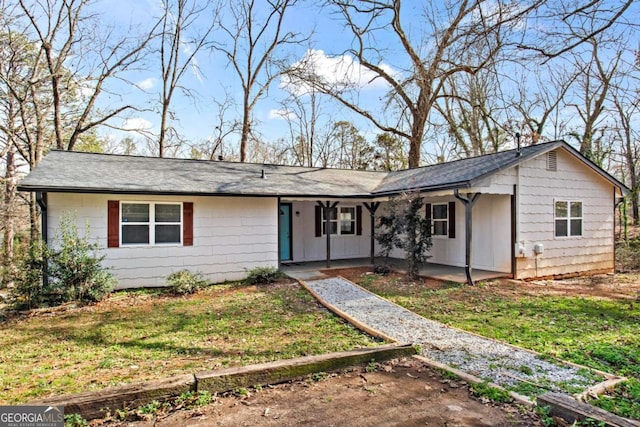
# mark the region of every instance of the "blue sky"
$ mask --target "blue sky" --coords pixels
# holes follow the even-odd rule
[[[285,25],[288,30],[310,35],[309,41],[299,46],[294,46],[284,53],[289,63],[299,60],[306,55],[313,57],[319,70],[329,79],[333,75],[348,74],[360,87],[359,97],[367,104],[383,109],[381,100],[388,88],[378,81],[369,82],[371,77],[356,66],[345,68],[336,58],[348,48],[352,37],[328,10],[319,10],[314,0],[297,5],[285,20]],[[241,89],[238,81],[223,55],[216,51],[204,50],[197,55],[198,72],[188,72],[181,83],[196,94],[196,101],[177,93],[172,106],[179,120],[173,124],[181,135],[194,144],[208,139],[212,133],[218,111],[217,102],[221,102],[228,96],[235,100],[236,105],[228,111],[228,120],[241,118],[240,109]],[[129,27],[142,30],[148,27],[161,12],[160,2],[156,0],[104,0],[95,4],[103,14],[104,24],[111,23],[120,31],[131,31]],[[286,98],[285,83],[278,78],[271,86],[266,96],[258,102],[253,114],[258,133],[266,142],[288,136],[287,122],[277,113],[282,110],[281,101]],[[148,108],[157,107],[158,93],[160,82],[160,70],[157,64],[150,63],[147,69],[126,73],[130,83],[113,85],[110,89],[136,105]],[[354,123],[370,141],[379,131],[366,121],[353,113],[327,100],[323,106],[326,120],[348,120]],[[423,26],[422,1],[406,1],[403,5],[403,11],[406,17],[405,28],[414,38],[423,40],[423,49],[429,49],[429,38],[422,36]],[[157,134],[159,119],[157,111],[132,112],[127,119],[113,124],[132,129],[145,129]],[[394,73],[402,73],[404,58],[391,49],[385,49],[382,64]],[[390,32],[378,31],[376,41],[377,47],[389,48]],[[102,133],[116,139],[122,138],[124,133],[107,129]],[[640,8],[636,3],[631,14],[637,13]],[[229,142],[237,141],[237,136],[231,136]],[[108,103],[110,99],[104,99],[102,103]],[[504,90],[509,86],[503,82]],[[516,33],[519,28],[511,28]]]
[[[229,112],[230,119],[234,116],[240,120],[240,103],[242,92],[239,82],[223,55],[218,52],[206,49],[199,52],[197,56],[198,72],[191,71],[185,75],[182,84],[192,89],[196,96],[196,101],[177,92],[172,106],[179,120],[175,125],[186,139],[195,142],[209,138],[213,130],[218,108],[215,101],[222,102],[228,95],[236,101],[236,107]],[[291,63],[304,56],[310,45],[319,50],[324,48],[339,52],[345,41],[344,32],[340,23],[330,19],[319,19],[326,15],[318,13],[318,8],[311,4],[305,3],[291,11],[285,22],[288,30],[308,34],[313,31],[310,41],[283,52]],[[152,0],[119,0],[108,2],[109,7],[103,10],[105,22],[113,22],[117,28],[126,29],[131,25],[140,29],[147,28],[161,12],[159,2]],[[254,118],[258,124],[257,130],[267,141],[287,136],[287,124],[278,113],[282,108],[281,101],[289,94],[282,88],[283,84],[279,78],[270,87],[267,95],[259,101],[254,111]],[[160,70],[157,64],[150,64],[150,69],[127,73],[126,77],[132,84],[118,83],[112,90],[122,95],[130,102],[151,108],[159,96],[160,84]],[[159,113],[149,112],[132,112],[127,119],[113,123],[129,128],[144,128],[156,133],[159,125]],[[339,119],[357,120],[364,131],[367,123],[334,105],[331,110],[337,112]],[[105,133],[115,138],[123,137],[123,133],[109,130]],[[382,94],[379,86],[373,91],[378,95]]]

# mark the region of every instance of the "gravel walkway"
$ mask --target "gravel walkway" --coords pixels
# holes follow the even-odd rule
[[[475,376],[512,389],[520,385],[524,388],[517,390],[520,394],[529,395],[525,389],[528,383],[536,383],[549,390],[574,393],[579,392],[602,381],[601,377],[585,374],[575,367],[553,363],[527,351],[448,327],[438,322],[427,319],[360,288],[343,279],[337,278],[329,278],[306,282],[322,299],[372,328],[400,342],[420,344],[423,356],[469,373]]]

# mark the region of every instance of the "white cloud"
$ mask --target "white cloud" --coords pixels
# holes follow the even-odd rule
[[[284,108],[280,109],[273,109],[269,110],[268,114],[268,118],[271,119],[283,119],[292,118],[296,115],[293,112],[288,110]]]
[[[142,90],[148,90],[152,88],[155,84],[155,78],[151,77],[143,80],[135,84],[137,85],[135,86]]]
[[[139,132],[142,133],[146,133],[150,132],[153,126],[151,122],[143,118],[131,118],[125,120],[122,125],[122,129],[129,131]]]
[[[309,49],[303,58],[293,64],[292,68],[297,68],[317,77],[326,84],[341,89],[351,88],[358,89],[376,89],[387,88],[388,84],[374,72],[362,66],[351,55],[329,56],[322,50]],[[289,76],[284,76],[281,80],[280,87],[293,93],[302,94],[311,90],[308,86]],[[381,63],[377,66],[392,76],[398,73],[389,64]]]

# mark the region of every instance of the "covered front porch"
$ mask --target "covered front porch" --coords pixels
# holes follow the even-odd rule
[[[429,252],[430,257],[421,274],[426,277],[457,282],[470,282],[498,277],[513,277],[513,227],[512,194],[480,194],[461,196],[454,190],[424,194],[424,213],[431,222],[433,245]],[[378,254],[378,244],[374,241],[376,219],[387,211],[388,202],[383,199],[371,200],[345,199],[311,200],[304,198],[279,200],[279,263],[283,270],[312,277],[327,267],[335,268],[361,266],[371,266],[373,257]],[[396,260],[396,270],[404,270],[404,252],[395,248],[390,256]],[[471,231],[472,217],[476,227]],[[475,254],[471,260],[470,252]]]
[[[326,267],[326,262],[322,261],[302,262],[294,262],[282,263],[280,269],[286,274],[294,279],[305,280],[311,280],[330,276],[322,271],[332,270],[337,270],[345,268],[372,267],[370,258],[357,258],[355,259],[332,260],[330,269]],[[421,276],[438,280],[460,283],[465,283],[467,280],[464,267],[457,267],[448,265],[433,263],[426,263],[420,270]],[[513,277],[508,273],[478,269],[473,269],[473,274],[474,280],[479,281],[501,278]],[[399,271],[404,271],[405,267],[405,261],[401,259],[391,259],[392,267]]]

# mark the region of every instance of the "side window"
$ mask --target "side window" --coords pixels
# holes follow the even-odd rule
[[[123,245],[145,245],[168,244],[181,244],[182,231],[182,205],[177,203],[154,203],[122,202],[121,207],[121,240]]]
[[[150,244],[150,215],[149,204],[137,203],[122,203],[121,226],[122,244]]]
[[[432,204],[432,215],[431,219],[432,223],[432,235],[437,236],[448,236],[448,231],[449,227],[448,222],[449,221],[448,214],[448,204],[444,203],[445,204]]]
[[[565,237],[582,236],[583,211],[582,202],[578,201],[565,201],[557,200],[555,203],[554,213],[555,221],[555,237]]]
[[[353,235],[360,234],[358,223],[358,208],[351,206],[338,206],[338,207],[331,209],[329,221],[330,230],[330,234],[335,235]],[[317,234],[320,230],[322,236],[327,234],[327,226],[325,213],[325,209],[319,209],[320,216],[316,216],[316,221],[320,221],[316,226]]]
[[[340,235],[352,235],[356,234],[356,211],[355,207],[340,207]]]
[[[330,210],[330,234],[334,235],[338,233],[338,223],[337,210],[338,209],[334,208]],[[322,209],[322,234],[325,235],[327,234],[326,226],[327,226],[326,220],[325,209]]]

